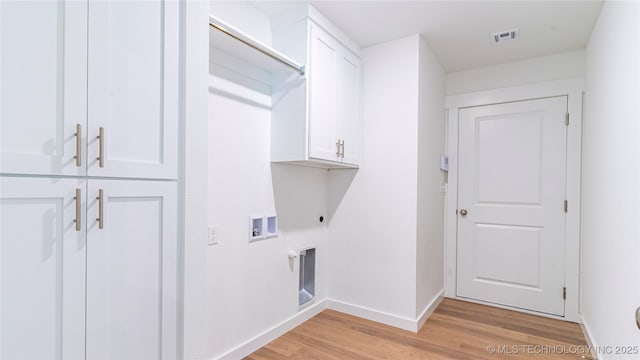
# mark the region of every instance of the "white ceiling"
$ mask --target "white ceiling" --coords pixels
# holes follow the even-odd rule
[[[603,1],[512,1],[309,1],[315,7],[363,48],[420,32],[447,72],[451,72],[530,58],[585,48],[600,11]],[[253,6],[271,17],[297,5],[302,1],[250,1]],[[491,43],[490,34],[514,28],[520,29],[520,40],[496,45]]]

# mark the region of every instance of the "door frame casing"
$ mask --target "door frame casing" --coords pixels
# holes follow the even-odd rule
[[[567,134],[566,197],[569,205],[566,216],[565,239],[565,262],[564,273],[567,292],[564,317],[560,317],[533,312],[540,315],[563,319],[568,321],[579,322],[580,292],[580,257],[581,169],[582,104],[584,87],[584,77],[572,78],[463,94],[446,96],[446,111],[448,116],[447,133],[447,154],[449,159],[448,188],[446,194],[445,208],[444,281],[446,297],[456,298],[457,260],[457,235],[458,173],[458,133],[459,109],[469,107],[560,96],[567,96],[570,119]],[[504,306],[511,309],[522,311],[521,309]]]

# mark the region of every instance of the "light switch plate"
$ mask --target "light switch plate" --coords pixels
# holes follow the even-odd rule
[[[218,243],[218,225],[209,225],[208,228],[208,245],[217,245]]]

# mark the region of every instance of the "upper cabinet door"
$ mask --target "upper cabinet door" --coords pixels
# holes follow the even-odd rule
[[[87,5],[85,1],[0,1],[0,173],[59,175],[84,175],[86,171],[84,164],[84,134],[86,130],[87,46]],[[80,134],[75,135],[79,127]]]
[[[103,176],[172,179],[177,178],[177,167],[179,44],[179,4],[175,1],[90,1],[89,8],[88,55],[89,59],[88,78],[88,153],[87,164],[89,176]]]
[[[309,157],[324,160],[339,161],[339,141],[336,135],[336,90],[337,60],[338,43],[333,37],[311,22],[310,41],[310,54],[308,74],[309,88],[309,127],[308,131],[309,141]]]
[[[338,52],[337,66],[338,70],[336,96],[337,107],[336,120],[337,135],[343,143],[341,148],[342,154],[341,162],[357,165],[359,164],[360,114],[360,77],[359,58],[346,48],[341,46]]]

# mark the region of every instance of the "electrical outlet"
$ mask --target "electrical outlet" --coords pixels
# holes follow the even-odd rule
[[[217,245],[218,243],[218,225],[209,225],[208,230],[208,245]]]

